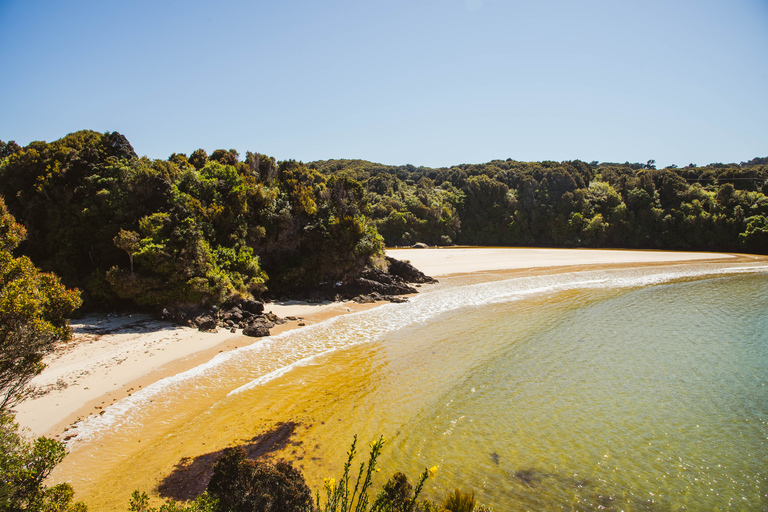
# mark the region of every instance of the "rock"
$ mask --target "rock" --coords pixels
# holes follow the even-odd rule
[[[263,313],[264,309],[264,305],[262,302],[254,300],[243,299],[240,303],[240,310],[245,311],[255,314],[259,314]]]
[[[421,249],[428,249],[429,247],[427,244],[419,242],[419,243],[414,244],[411,246],[412,248]]]
[[[243,335],[254,337],[260,337],[269,336],[270,334],[269,328],[264,324],[253,324],[246,326],[243,330]]]
[[[387,256],[388,268],[389,273],[400,278],[404,281],[410,283],[437,283],[437,280],[424,274],[408,262],[399,260]]]
[[[217,323],[215,319],[208,315],[203,315],[196,318],[194,322],[197,326],[199,331],[204,332],[210,332],[214,333],[217,332]]]
[[[279,317],[271,312],[268,312],[263,315],[264,320],[260,320],[262,321],[271,322],[274,324],[281,325],[285,323],[285,320]]]

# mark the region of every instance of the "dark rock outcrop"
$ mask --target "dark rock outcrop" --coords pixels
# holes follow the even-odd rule
[[[277,324],[281,324],[285,322],[272,313],[264,313],[264,304],[260,301],[248,299],[241,299],[229,303],[221,308],[215,306],[207,307],[200,304],[179,304],[162,309],[161,318],[171,320],[178,324],[194,327],[203,332],[216,332],[219,327],[224,328],[232,332],[248,328],[249,336],[268,336],[270,328]]]
[[[347,298],[351,298],[376,294],[383,296],[393,296],[417,293],[416,289],[409,283],[436,283],[436,280],[426,275],[407,262],[387,257],[388,266],[387,270],[376,268],[367,267],[358,273],[353,279],[348,282],[336,287],[338,293]]]
[[[199,331],[206,332],[217,332],[217,327],[218,323],[216,319],[208,315],[203,315],[195,319],[195,323],[196,323]]]
[[[240,310],[248,312],[254,314],[262,314],[264,310],[264,304],[260,301],[244,299],[240,301]]]
[[[387,257],[387,269],[366,267],[350,279],[333,283],[328,283],[301,296],[292,298],[302,298],[308,302],[352,300],[358,303],[371,303],[379,301],[399,302],[409,302],[403,295],[418,293],[411,284],[436,283],[435,279],[427,276],[407,262]],[[270,312],[265,312],[264,302],[250,299],[237,299],[227,303],[220,308],[215,306],[207,307],[200,304],[176,305],[163,309],[162,318],[174,321],[179,324],[195,327],[204,332],[216,332],[219,327],[235,332],[241,328],[244,335],[258,337],[269,336],[272,326],[286,322]]]
[[[437,280],[424,274],[408,262],[387,257],[388,266],[388,270],[391,275],[401,278],[404,282],[430,284],[439,282]]]
[[[253,337],[264,337],[270,335],[269,327],[267,327],[267,324],[259,323],[257,324],[253,324],[246,326],[243,330],[243,335]]]

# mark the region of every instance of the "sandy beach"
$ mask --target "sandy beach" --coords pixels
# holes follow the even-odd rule
[[[112,314],[85,317],[72,322],[74,335],[72,341],[59,347],[45,359],[47,367],[32,383],[39,388],[39,395],[16,407],[17,421],[34,435],[44,435],[66,439],[66,428],[80,418],[100,413],[112,403],[161,379],[192,368],[209,360],[220,352],[235,349],[258,340],[220,329],[218,333],[202,333],[192,328],[178,326],[143,315],[132,314]],[[714,253],[647,251],[504,248],[441,248],[437,249],[392,249],[387,251],[388,256],[409,261],[426,274],[436,277],[479,272],[537,270],[596,265],[661,264],[686,261],[753,258],[749,256]],[[323,321],[328,318],[376,306],[347,303],[310,304],[290,302],[265,304],[265,309],[283,318],[296,318],[272,329],[273,334]]]
[[[541,269],[552,267],[598,265],[643,264],[677,262],[729,258],[737,257],[735,255],[719,253],[659,251],[576,249],[505,248],[460,247],[462,248],[402,249],[388,249],[387,255],[400,260],[406,260],[426,274],[435,277],[458,274],[504,270]]]

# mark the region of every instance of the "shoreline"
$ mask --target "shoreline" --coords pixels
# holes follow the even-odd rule
[[[139,389],[207,362],[217,354],[251,344],[261,339],[221,330],[217,334],[199,332],[195,329],[157,320],[147,315],[92,315],[73,323],[73,341],[60,347],[43,361],[49,366],[33,380],[34,385],[51,387],[50,391],[41,397],[28,400],[16,407],[16,420],[33,434],[65,439],[67,429],[79,419],[99,413],[111,404]],[[734,263],[761,259],[765,257],[724,253],[687,253],[660,251],[641,251],[570,249],[462,248],[433,249],[389,249],[387,254],[398,259],[406,259],[426,274],[437,278],[469,274],[510,275],[572,271],[588,267],[656,266],[695,261],[705,262],[730,258]],[[373,308],[388,303],[358,304],[350,301],[318,304],[288,301],[265,304],[265,311],[270,311],[282,318],[296,317],[272,329],[272,335],[324,321],[334,317]]]
[[[73,336],[69,343],[62,344],[44,358],[46,369],[32,380],[32,384],[47,391],[41,396],[31,398],[15,407],[16,421],[35,436],[45,436],[65,440],[67,430],[79,420],[98,413],[117,401],[160,380],[194,368],[218,355],[256,342],[263,338],[244,336],[239,328],[235,333],[222,329],[215,333],[200,332],[196,328],[181,326],[143,314],[113,314],[88,316],[72,322]],[[333,317],[369,309],[385,302],[370,304],[358,304],[350,301],[329,303],[304,303],[297,300],[265,304],[265,310],[274,313],[281,318],[296,317],[270,329],[272,335],[321,322]]]

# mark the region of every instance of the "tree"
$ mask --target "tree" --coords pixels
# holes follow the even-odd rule
[[[9,414],[0,411],[0,511],[86,512],[87,508],[83,503],[72,503],[74,493],[72,487],[67,482],[50,487],[44,486],[43,482],[66,454],[63,444],[53,439],[41,437],[29,442],[19,433],[18,426]]]
[[[0,140],[0,159],[20,152],[21,148],[16,142],[12,140],[6,143]]]
[[[27,257],[14,258],[11,252],[25,236],[25,231],[7,211],[4,201],[0,197],[0,413],[8,410],[28,396],[31,391],[28,382],[43,370],[42,357],[51,351],[57,342],[70,340],[71,332],[67,318],[81,303],[78,291],[66,289],[54,274],[40,272]]]
[[[239,154],[236,150],[232,149],[228,151],[223,149],[216,149],[210,156],[208,160],[211,161],[217,161],[224,165],[236,165],[239,160]]]
[[[133,256],[140,248],[140,237],[138,233],[121,229],[119,233],[113,239],[115,246],[125,251],[129,255],[130,265],[130,271],[132,275],[134,273],[133,266]]]
[[[193,151],[188,160],[196,169],[200,170],[205,166],[208,161],[208,156],[206,151],[203,148]]]

